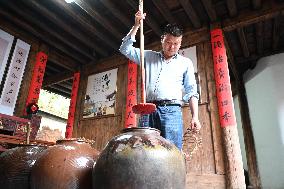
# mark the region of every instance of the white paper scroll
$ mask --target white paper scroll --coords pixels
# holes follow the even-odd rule
[[[98,116],[102,116],[106,115],[115,114],[116,89],[117,75],[117,73],[118,69],[116,68],[111,70],[104,72],[92,75],[88,77],[88,81],[84,106],[83,118],[93,117]]]
[[[196,46],[193,46],[193,47],[182,49],[181,48],[178,52],[179,54],[188,58],[191,59],[192,62],[194,67],[194,71],[196,74],[197,70],[197,59],[196,50]]]
[[[13,36],[0,29],[0,82],[2,81],[6,65],[7,65],[7,63],[9,55],[12,45],[14,38]]]
[[[15,48],[9,68],[0,100],[0,113],[6,114],[9,115],[13,115],[14,110],[17,98],[23,75],[30,48],[30,45],[24,42],[17,38],[17,42]]]

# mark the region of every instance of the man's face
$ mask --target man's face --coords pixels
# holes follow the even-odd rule
[[[161,40],[163,52],[166,59],[170,58],[175,55],[178,51],[181,45],[182,37],[183,36],[176,37],[172,35],[168,34],[166,35],[164,35]]]

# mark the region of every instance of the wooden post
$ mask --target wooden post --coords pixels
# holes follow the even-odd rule
[[[70,104],[69,109],[68,118],[66,128],[65,137],[67,138],[71,138],[72,136],[74,122],[74,118],[76,107],[77,97],[79,85],[80,75],[80,73],[78,72],[74,74],[73,84],[72,88]]]
[[[232,189],[246,189],[245,180],[240,146],[235,115],[230,81],[226,50],[224,42],[223,33],[221,29],[212,29],[211,32],[211,42],[213,55],[214,69],[215,80],[219,114],[220,126],[221,124],[224,139],[224,143],[226,164],[227,188]]]
[[[136,121],[136,115],[133,111],[132,109],[133,105],[137,104],[137,64],[134,63],[129,60],[128,63],[128,74],[127,85],[126,103],[125,122],[125,128],[134,127],[136,127],[137,126]]]

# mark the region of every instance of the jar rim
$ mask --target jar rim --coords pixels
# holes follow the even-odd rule
[[[161,132],[161,131],[155,128],[147,127],[128,127],[130,128],[125,128],[122,130],[122,134],[123,133],[134,131],[149,131],[156,132],[160,134]]]

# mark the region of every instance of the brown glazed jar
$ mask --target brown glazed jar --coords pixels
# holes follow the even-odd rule
[[[184,189],[185,187],[186,170],[185,165],[185,160],[179,149],[172,143],[160,136],[160,132],[156,129],[143,127],[145,128],[128,128],[123,130],[121,134],[112,138],[102,152],[95,165],[93,171],[93,189]]]
[[[99,154],[99,152],[94,148],[86,140],[80,139],[66,139],[64,140],[58,140],[55,146],[51,147],[45,151],[35,164],[32,170],[31,177],[31,188],[34,189],[92,189],[92,172],[93,166]]]
[[[31,171],[32,167],[43,151],[47,149],[47,146],[32,145],[21,144],[20,146],[10,149],[4,152],[0,155],[0,188],[7,189],[28,189],[30,188],[29,183]]]

